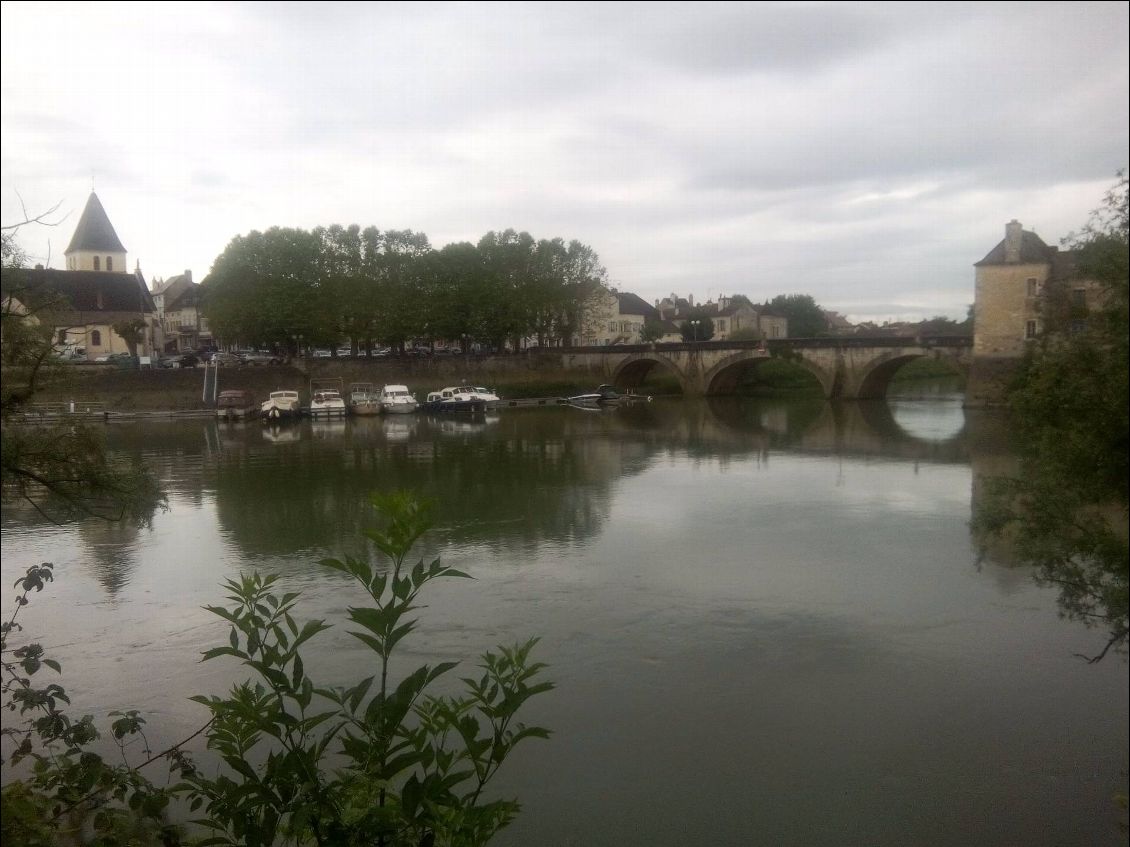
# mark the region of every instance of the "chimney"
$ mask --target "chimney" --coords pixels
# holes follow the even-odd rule
[[[1004,261],[1007,263],[1020,263],[1022,237],[1023,231],[1022,224],[1014,219],[1006,225],[1005,246],[1005,251]]]
[[[729,296],[724,295],[720,295],[718,301],[719,309],[722,310],[726,309],[729,306],[731,299]]]
[[[693,307],[694,305],[694,301],[693,294],[688,294],[687,301],[689,305],[689,306]]]
[[[192,273],[190,269],[186,269],[184,272],[184,276],[189,283],[193,283],[192,277]]]

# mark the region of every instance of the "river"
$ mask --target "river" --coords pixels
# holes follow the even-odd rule
[[[1040,586],[998,546],[982,560],[968,526],[984,476],[1013,466],[1002,419],[962,410],[958,394],[941,393],[838,406],[803,400],[662,401],[603,413],[560,407],[510,410],[476,421],[411,416],[301,425],[283,430],[195,421],[111,425],[107,434],[114,450],[141,457],[156,471],[169,495],[169,508],[141,530],[88,521],[55,527],[11,506],[3,514],[3,585],[35,562],[53,561],[59,577],[20,617],[63,664],[63,681],[79,714],[136,707],[149,716],[153,744],[174,741],[206,720],[189,694],[224,691],[239,671],[225,659],[199,664],[200,651],[225,641],[226,627],[202,606],[223,602],[221,580],[251,569],[283,574],[284,590],[301,590],[304,616],[340,623],[310,643],[305,668],[322,683],[339,684],[370,674],[366,656],[340,625],[346,607],[360,599],[344,577],[315,564],[327,554],[365,553],[359,528],[373,524],[366,493],[408,487],[437,499],[437,524],[420,551],[475,575],[430,588],[420,632],[407,641],[397,669],[466,656],[535,635],[556,690],[530,702],[525,720],[553,728],[550,741],[531,740],[509,760],[496,787],[524,804],[522,816],[495,842],[501,845],[951,845],[1119,845],[1117,792],[1126,790],[1128,694],[1124,655],[1089,666],[1075,655],[1100,650],[1104,634],[1059,617],[1055,590]]]

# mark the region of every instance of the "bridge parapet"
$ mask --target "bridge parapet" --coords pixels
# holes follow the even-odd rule
[[[730,341],[554,348],[551,352],[561,356],[563,367],[583,369],[605,381],[615,382],[622,387],[637,387],[653,367],[660,367],[677,377],[686,395],[707,395],[733,393],[742,371],[773,357],[793,360],[814,374],[828,399],[857,399],[883,396],[894,373],[908,360],[921,357],[946,358],[963,370],[968,368],[973,339],[963,336],[890,337],[850,337],[776,339],[764,341]]]

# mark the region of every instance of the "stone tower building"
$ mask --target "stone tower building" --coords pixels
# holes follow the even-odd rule
[[[97,195],[92,190],[70,243],[65,252],[67,270],[78,271],[127,272],[127,252],[117,235]]]
[[[969,405],[993,404],[1005,400],[1008,384],[1030,345],[1045,332],[1077,331],[1081,319],[1095,306],[1096,287],[1092,281],[1079,279],[1075,267],[1076,253],[1047,245],[1036,233],[1024,230],[1020,221],[1013,220],[1005,225],[1005,237],[975,266],[974,337],[974,357],[967,397]]]

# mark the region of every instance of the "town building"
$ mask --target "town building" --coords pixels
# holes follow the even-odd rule
[[[1079,331],[1085,328],[1090,313],[1101,305],[1102,287],[1097,281],[1080,278],[1076,269],[1077,252],[1048,245],[1034,232],[1024,230],[1020,222],[1014,220],[1005,225],[1005,237],[975,266],[974,357],[1016,359],[1024,356],[1027,346],[1048,330]]]
[[[618,344],[637,344],[642,342],[641,334],[645,324],[659,319],[657,310],[635,294],[606,289],[597,293],[588,306],[579,339],[580,346],[604,346]]]
[[[183,274],[175,276],[163,281],[154,280],[151,292],[164,340],[163,348],[165,353],[180,353],[214,346],[214,342],[208,322],[201,310],[202,286],[192,280],[192,270],[185,270]]]
[[[1097,281],[1081,278],[1076,269],[1077,252],[1047,245],[1035,232],[1024,230],[1022,224],[1014,219],[1005,225],[1005,237],[975,266],[974,331],[973,366],[968,394],[971,403],[996,402],[1004,397],[1007,385],[1030,345],[1048,331],[1075,332],[1085,329],[1090,313],[1101,306],[1103,288]]]
[[[695,306],[693,295],[682,298],[673,293],[655,304],[662,319],[680,327],[682,322],[694,316],[709,317],[715,326],[712,340],[721,341],[727,340],[740,332],[740,337],[768,339],[788,337],[788,322],[786,317],[777,313],[768,306],[756,306],[744,295],[720,296],[717,302],[709,301]],[[678,340],[683,340],[680,333]]]

